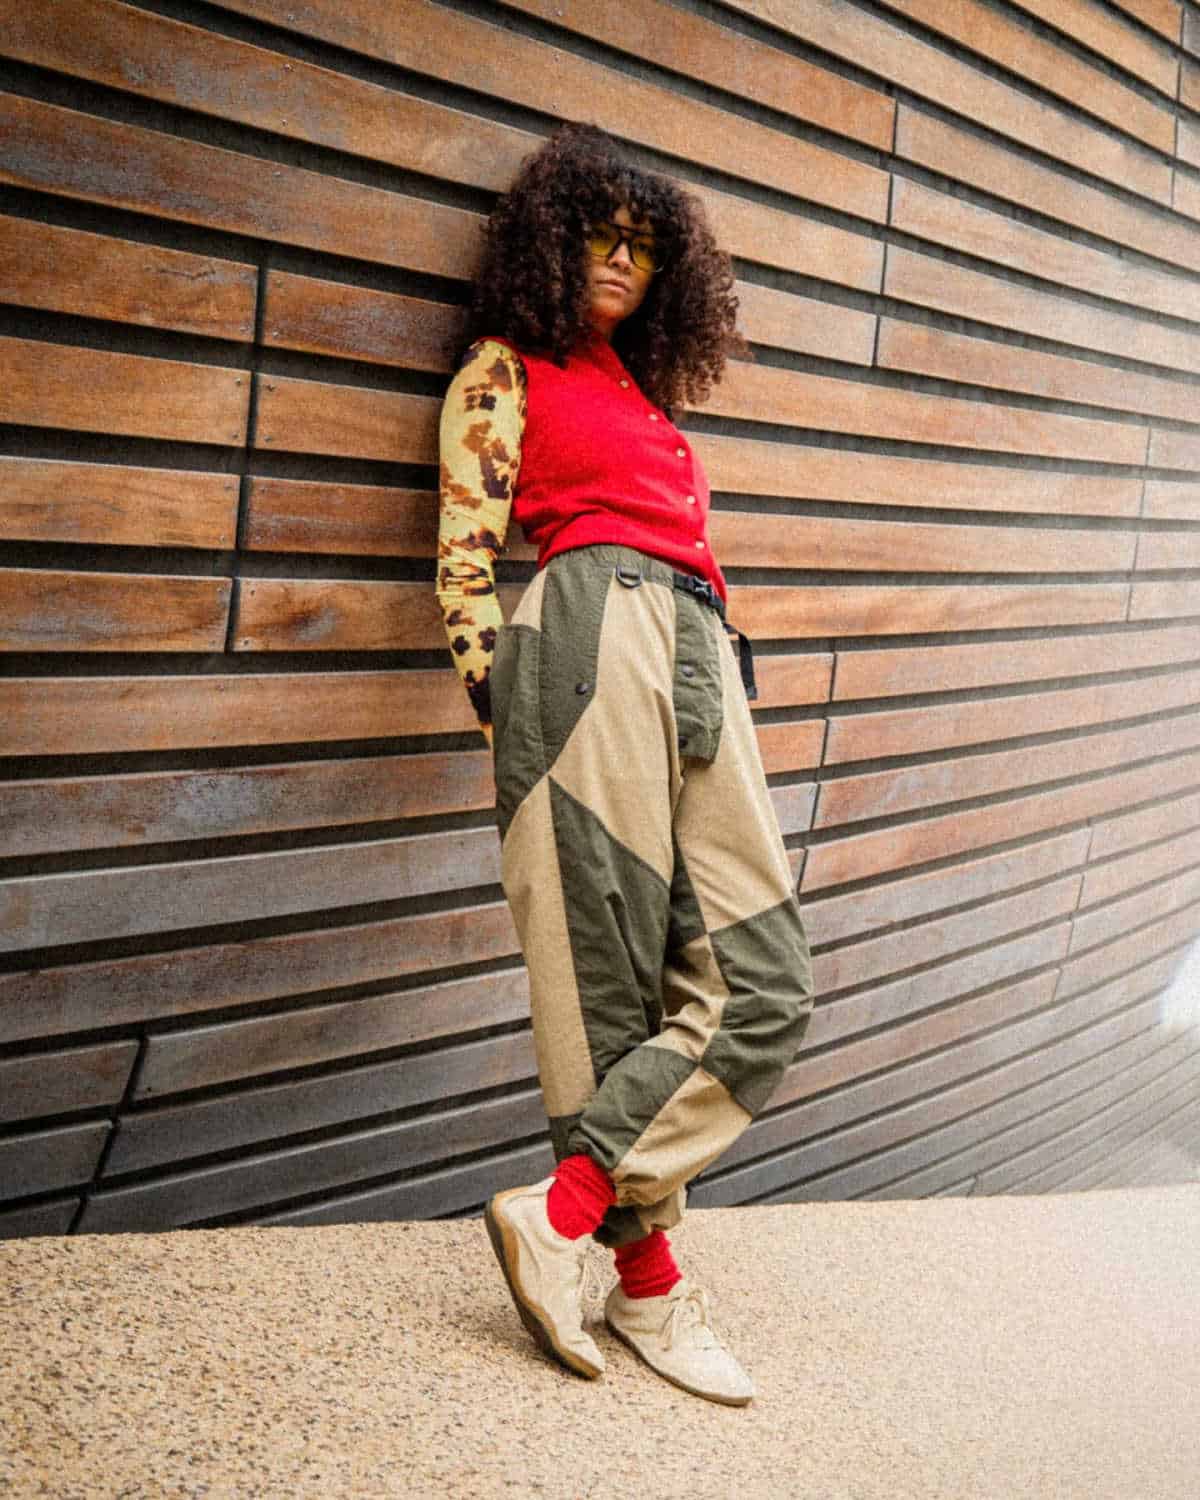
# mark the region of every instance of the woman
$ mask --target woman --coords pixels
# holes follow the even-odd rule
[[[697,202],[666,180],[628,165],[603,131],[569,124],[530,157],[491,215],[472,312],[471,340],[442,409],[438,594],[456,663],[494,754],[503,882],[528,966],[536,1056],[558,1167],[544,1182],[498,1194],[486,1208],[487,1227],[521,1318],[545,1351],[585,1377],[601,1374],[604,1356],[581,1324],[580,1286],[589,1235],[614,1248],[619,1281],[605,1303],[605,1322],[658,1373],[700,1396],[735,1405],[751,1400],[752,1383],[711,1329],[706,1293],[681,1275],[664,1232],[681,1220],[687,1183],[737,1137],[769,1097],[801,1042],[813,1001],[808,946],[750,721],[748,641],[724,627],[725,581],[708,545],[708,484],[689,442],[670,420],[675,403],[703,400],[738,340],[729,259],[717,250]],[[538,571],[506,626],[497,605],[492,568],[512,515],[538,549]]]

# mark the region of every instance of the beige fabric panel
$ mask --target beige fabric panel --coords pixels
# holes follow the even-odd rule
[[[711,765],[684,763],[684,783],[676,813],[676,836],[708,931],[712,932],[779,904],[793,890],[790,867],[760,761],[757,742],[734,651],[716,614],[712,615],[712,629],[721,637],[721,650],[724,723],[717,755]],[[771,851],[771,857],[751,866],[745,861],[745,849]]]
[[[698,1063],[719,1025],[729,992],[715,958],[709,936],[704,935],[685,946],[669,958],[663,973],[663,996],[664,1010],[661,1032],[648,1040],[648,1045],[664,1047]]]
[[[599,667],[593,698],[551,768],[552,779],[597,816],[611,835],[652,868],[670,886],[674,860],[670,818],[681,784],[672,710],[671,666],[674,653],[675,600],[671,589],[647,583],[630,590],[613,579],[609,583],[599,647]]]
[[[508,623],[514,625],[524,625],[540,631],[542,603],[547,575],[544,570],[537,573],[523,593]]]
[[[558,865],[547,778],[543,777],[520,805],[502,847],[502,880],[528,963],[535,1051],[547,1114],[555,1117],[580,1113],[595,1091],[596,1083],[576,983]]]
[[[618,1205],[658,1202],[665,1184],[673,1191],[685,1184],[726,1149],[748,1125],[752,1117],[713,1076],[698,1066],[674,1093],[613,1172]]]

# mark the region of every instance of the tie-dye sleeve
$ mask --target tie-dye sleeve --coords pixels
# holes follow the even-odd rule
[[[472,344],[448,389],[440,418],[440,511],[436,592],[454,659],[489,745],[492,733],[489,677],[496,635],[503,621],[495,588],[494,561],[504,544],[518,470],[526,407],[524,366],[508,345],[485,339]]]

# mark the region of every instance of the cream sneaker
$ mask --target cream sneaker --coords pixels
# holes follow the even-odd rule
[[[507,1190],[494,1196],[485,1209],[486,1228],[522,1321],[542,1350],[579,1374],[596,1379],[604,1370],[604,1358],[599,1348],[582,1327],[581,1287],[591,1236],[585,1235],[573,1241],[555,1231],[546,1213],[547,1194],[554,1179],[550,1177],[534,1185]]]
[[[707,1293],[683,1278],[664,1296],[635,1299],[626,1297],[618,1284],[609,1294],[605,1304],[605,1320],[611,1330],[661,1376],[693,1394],[722,1404],[747,1405],[755,1394],[751,1380],[729,1351],[723,1346],[711,1326]]]

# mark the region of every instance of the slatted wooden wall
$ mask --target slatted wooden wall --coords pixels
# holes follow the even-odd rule
[[[696,1187],[692,1202],[1042,1191],[1194,1176],[1200,1144],[1200,651],[1200,7],[1189,0],[505,0],[0,1],[0,536],[0,750],[0,1235],[335,1221],[471,1213],[495,1188],[544,1174],[550,1162],[528,1030],[526,980],[498,881],[489,760],[448,660],[432,593],[436,420],[482,213],[559,117],[591,118],[700,194],[737,264],[743,327],[756,352],[686,421],[714,484],[713,542],[732,582],[733,616],[759,643],[759,739],[809,918],[820,996],[803,1052],[762,1117]],[[532,572],[521,546],[501,568],[510,604]]]

